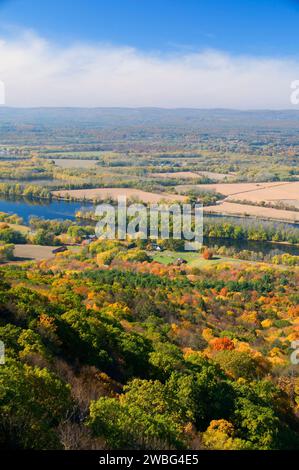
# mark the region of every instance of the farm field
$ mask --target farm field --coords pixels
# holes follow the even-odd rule
[[[61,159],[55,159],[51,160],[54,161],[56,166],[60,167],[64,169],[77,168],[91,168],[95,166],[96,164],[96,160],[73,159],[68,158],[64,159],[60,158]]]
[[[20,244],[15,246],[14,253],[15,258],[16,258],[14,262],[20,261],[31,260],[38,261],[44,259],[49,259],[55,256],[52,251],[58,246],[45,246],[26,244]]]
[[[259,183],[226,183],[199,185],[180,185],[176,187],[177,192],[182,192],[193,189],[198,189],[214,191],[222,194],[227,197],[214,206],[211,206],[205,211],[210,212],[226,214],[250,215],[258,217],[292,221],[299,221],[299,212],[291,209],[299,208],[299,182],[281,182]],[[264,202],[266,204],[277,205],[277,208],[267,207],[263,207]],[[282,203],[286,209],[279,207]]]
[[[187,199],[183,196],[179,195],[173,195],[165,193],[157,194],[159,193],[152,193],[136,189],[128,188],[96,188],[92,189],[65,190],[59,191],[53,191],[53,195],[60,198],[84,199],[92,201],[97,200],[104,200],[109,198],[116,199],[120,196],[125,196],[128,198],[135,198],[143,202],[148,203],[157,203],[163,200],[172,201],[184,201]]]
[[[15,260],[8,263],[13,264],[25,261],[36,261],[47,260],[55,257],[57,255],[52,251],[58,248],[58,246],[50,246],[27,244],[16,244],[14,250],[14,254]],[[71,250],[74,253],[78,251],[79,247],[75,246],[69,246],[67,250]]]
[[[217,181],[229,180],[235,176],[234,174],[228,173],[229,174],[215,172],[209,171],[199,171],[197,172],[201,175]]]
[[[291,206],[291,205],[299,208],[299,182],[289,182],[291,183],[280,184],[262,189],[261,188],[244,194],[240,193],[240,198],[244,197],[247,201],[254,202],[263,202],[273,203],[282,202]],[[228,200],[238,197],[239,194],[228,196]]]
[[[221,204],[204,208],[205,213],[213,213],[225,215],[251,216],[266,219],[274,219],[280,221],[296,222],[297,224],[299,221],[299,212],[295,211],[279,209],[269,208],[270,207],[255,206],[247,204],[241,204],[224,201]]]
[[[267,182],[263,183],[220,183],[201,185],[179,185],[175,187],[179,192],[184,191],[190,189],[196,189],[209,190],[217,192],[222,194],[226,196],[233,196],[237,197],[239,195],[245,195],[241,197],[247,198],[249,192],[258,192],[262,190],[267,190],[270,188],[276,188],[280,186],[290,185],[293,184],[297,185],[299,193],[299,182],[294,183],[284,182]]]
[[[201,175],[199,173],[188,171],[180,171],[176,172],[166,172],[156,173],[152,173],[151,176],[161,178],[171,178],[176,179],[181,178],[196,179],[200,178]]]

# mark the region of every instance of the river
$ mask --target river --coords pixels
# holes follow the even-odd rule
[[[65,219],[76,220],[75,213],[83,207],[92,209],[92,205],[87,203],[85,204],[81,202],[72,202],[56,200],[49,201],[45,200],[17,199],[12,199],[0,198],[0,212],[3,212],[20,215],[26,224],[31,216],[35,216],[42,217],[46,219]]]
[[[60,200],[45,201],[26,199],[9,199],[0,197],[0,212],[4,212],[18,215],[22,217],[25,223],[28,223],[30,217],[35,216],[42,217],[46,219],[63,219],[76,220],[75,213],[82,208],[91,210],[95,207],[90,203],[76,202],[72,202]],[[285,252],[299,256],[299,246],[285,245],[277,243],[260,242],[241,240],[215,239],[205,239],[204,243],[209,246],[217,245],[220,246],[234,247],[240,250],[248,250],[256,252],[262,252],[265,254],[274,253],[281,253]],[[239,218],[234,217],[233,219],[236,223],[239,219],[244,224],[244,218]],[[206,216],[207,219],[213,219],[215,216]],[[292,229],[295,225],[289,224]]]

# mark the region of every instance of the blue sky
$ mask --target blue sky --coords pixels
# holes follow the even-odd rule
[[[2,31],[4,25],[17,25],[35,30],[45,37],[63,44],[73,41],[102,41],[120,45],[129,45],[144,50],[170,51],[183,48],[214,48],[236,53],[277,56],[278,55],[297,55],[299,50],[299,3],[294,0],[216,0],[212,1],[204,0],[7,0],[3,2],[1,14]]]
[[[5,83],[7,105],[17,106],[123,106],[204,107],[253,108],[292,108],[290,101],[290,84],[299,78],[299,0],[84,0],[0,0],[0,80]]]
[[[299,14],[299,2],[288,0],[250,0],[246,1],[224,0],[81,0],[8,0],[3,2],[1,17],[2,31],[8,25],[17,25],[35,30],[45,37],[60,43],[67,43],[73,41],[102,41],[120,45],[129,45],[145,50],[169,51],[184,48],[189,49],[210,47],[236,53],[277,56],[299,54],[299,38],[298,34]]]

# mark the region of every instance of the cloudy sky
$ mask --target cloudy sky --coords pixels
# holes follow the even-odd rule
[[[0,0],[0,80],[4,81],[6,92],[6,104],[10,106],[129,106],[191,107],[262,108],[299,108],[290,103],[291,83],[299,78],[299,2],[289,0],[208,2],[199,0],[72,0],[44,0],[40,3],[36,0]]]

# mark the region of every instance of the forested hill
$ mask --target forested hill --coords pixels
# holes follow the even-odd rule
[[[77,254],[58,254],[56,259],[25,266],[7,266],[1,268],[0,295],[1,322],[0,338],[6,345],[6,364],[0,366],[0,446],[5,448],[66,449],[290,449],[299,448],[299,432],[298,411],[299,397],[298,378],[290,361],[290,344],[294,337],[298,312],[297,273],[265,266],[221,267],[206,271],[190,271],[186,268],[164,267],[158,263],[119,261],[108,269],[102,262],[103,253],[99,252],[96,259]],[[102,250],[97,241],[93,249]]]

